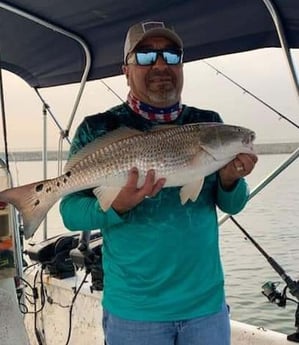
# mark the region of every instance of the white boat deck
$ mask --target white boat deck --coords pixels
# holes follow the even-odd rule
[[[37,326],[44,331],[41,333],[46,345],[52,345],[65,344],[68,336],[69,326],[69,308],[65,307],[70,305],[74,294],[73,288],[80,285],[81,279],[70,278],[61,280],[45,276],[45,287],[47,291],[48,301],[38,319]],[[89,287],[91,282],[87,281],[83,286],[74,304],[72,315],[72,331],[69,345],[82,345],[83,343],[96,344],[104,344],[101,324],[102,310],[100,303],[101,296],[101,292],[96,291],[92,293]],[[246,324],[232,320],[231,322],[232,330],[232,345],[289,345],[294,343],[288,341],[286,335],[259,327]],[[30,341],[30,345],[39,345],[36,341],[34,329],[33,315],[28,313],[25,319],[25,323]]]
[[[15,293],[14,279],[9,278],[9,279],[0,280],[0,345],[30,345],[24,325],[22,314],[20,314]]]

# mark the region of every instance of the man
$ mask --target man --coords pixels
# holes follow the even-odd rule
[[[248,199],[248,189],[244,177],[252,171],[257,160],[255,155],[241,154],[220,171],[207,177],[197,202],[188,201],[183,207],[180,203],[178,188],[163,188],[165,178],[155,180],[155,171],[150,170],[142,187],[137,189],[138,173],[136,167],[131,170],[126,183],[107,212],[102,211],[92,191],[80,192],[67,196],[62,200],[60,208],[65,225],[71,230],[86,230],[101,229],[103,236],[103,265],[104,271],[103,314],[103,326],[106,345],[228,345],[230,341],[229,319],[225,300],[223,275],[218,245],[218,231],[216,207],[231,214],[239,212],[245,205]],[[123,71],[130,89],[127,102],[111,109],[104,113],[86,117],[77,130],[71,148],[71,154],[75,153],[87,143],[104,134],[123,125],[141,130],[147,130],[158,124],[182,124],[196,122],[222,122],[220,116],[212,111],[202,110],[182,105],[181,98],[183,83],[183,42],[173,29],[163,22],[142,22],[129,28],[125,42]]]

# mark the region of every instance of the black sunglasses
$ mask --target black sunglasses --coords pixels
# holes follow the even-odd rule
[[[169,65],[177,65],[181,63],[182,63],[183,55],[183,51],[179,49],[163,49],[159,50],[151,49],[138,49],[128,58],[127,63],[135,63],[141,66],[147,66],[154,65],[157,61],[159,56],[161,56],[166,64]],[[135,57],[135,61],[132,61],[131,57]]]

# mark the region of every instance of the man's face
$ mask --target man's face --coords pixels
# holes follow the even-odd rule
[[[171,106],[180,101],[183,84],[183,64],[173,65],[167,65],[161,56],[159,56],[155,64],[147,66],[142,66],[135,64],[129,64],[123,67],[123,71],[127,78],[127,82],[133,95],[141,101],[150,105],[157,107],[166,107]],[[137,49],[157,49],[162,50],[166,48],[174,48],[174,43],[163,37],[149,37],[140,42]]]

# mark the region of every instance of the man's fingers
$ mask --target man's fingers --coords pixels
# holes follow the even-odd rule
[[[162,178],[157,181],[155,181],[155,170],[151,169],[147,172],[143,186],[139,189],[137,188],[139,175],[138,170],[135,166],[129,172],[127,183],[126,182],[125,189],[128,190],[135,191],[136,195],[139,200],[143,200],[146,197],[152,197],[156,195],[163,187],[167,179],[163,178]]]
[[[256,155],[252,154],[239,154],[233,161],[233,166],[235,171],[237,175],[241,177],[250,174],[254,167],[258,159],[258,157]]]
[[[241,163],[246,165],[247,164],[255,164],[258,160],[258,159],[257,155],[253,154],[240,154],[236,157],[241,161]]]
[[[137,187],[138,179],[139,175],[138,170],[136,167],[134,167],[129,171],[128,178],[128,179],[125,187],[130,188],[136,189]]]
[[[166,181],[166,178],[162,178],[157,181],[157,182],[154,186],[152,190],[151,195],[153,197],[162,189]]]
[[[147,173],[143,187],[139,190],[141,196],[142,195],[143,197],[148,196],[152,196],[152,192],[155,181],[155,171],[152,169],[150,169]]]
[[[237,156],[237,158],[240,162],[242,165],[244,170],[248,172],[252,172],[251,171],[254,167],[258,159],[259,158],[255,155],[251,154],[241,154]]]

